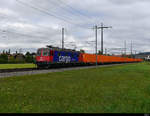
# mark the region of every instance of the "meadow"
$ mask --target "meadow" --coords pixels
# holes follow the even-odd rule
[[[21,68],[35,68],[37,66],[34,64],[31,63],[27,64],[0,64],[0,69],[8,69]]]
[[[150,63],[138,63],[136,64],[129,64],[118,66],[113,66],[96,68],[75,70],[62,72],[25,76],[5,78],[0,79],[0,113],[150,113]]]

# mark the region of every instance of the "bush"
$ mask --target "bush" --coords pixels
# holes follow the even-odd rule
[[[26,63],[34,63],[35,59],[32,55],[33,54],[28,53],[24,56],[22,57],[24,58],[20,58],[16,56],[18,55],[14,56],[9,56],[9,60],[8,57],[8,55],[6,54],[1,54],[0,57],[0,64],[7,64],[8,63],[13,64]]]
[[[1,54],[0,57],[0,63],[3,64],[4,63],[8,63],[8,56],[5,54]]]

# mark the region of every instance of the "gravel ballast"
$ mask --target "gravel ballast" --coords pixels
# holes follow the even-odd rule
[[[61,72],[71,70],[87,69],[90,68],[95,68],[97,67],[95,66],[85,66],[83,67],[84,66],[80,67],[66,68],[52,69],[38,70],[26,71],[16,72],[4,73],[0,73],[0,78],[10,77],[17,76],[31,75],[36,74],[41,74],[55,72]],[[113,64],[109,65],[102,65],[96,66],[99,67],[105,67],[119,65],[126,65],[124,64]]]

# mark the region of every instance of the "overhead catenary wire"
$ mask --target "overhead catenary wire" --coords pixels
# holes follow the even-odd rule
[[[39,33],[43,33],[41,32],[42,30],[44,31],[45,29],[47,32],[49,30],[52,29],[56,31],[57,30],[50,27],[45,27],[46,26],[38,25],[38,24],[33,24],[27,21],[22,21],[22,20],[16,20],[15,16],[14,18],[10,18],[7,16],[6,15],[0,15],[0,17],[3,17],[4,18],[4,20],[6,23],[5,25],[7,24],[7,22],[9,22],[10,20],[15,21],[13,23],[19,23],[24,25],[25,24],[25,25],[29,25],[30,26],[36,27],[36,31],[32,31],[30,30],[30,33],[33,33],[33,32],[35,33],[35,32],[39,34]],[[8,28],[9,24],[7,25],[7,28]],[[41,31],[38,30],[41,30]],[[6,27],[6,26],[5,26]],[[10,27],[11,27],[11,26]],[[37,31],[37,32],[36,31]]]
[[[64,2],[61,0],[57,0],[55,1],[59,1],[63,4],[68,8],[72,10],[68,10],[73,14],[74,13],[79,14],[79,16],[83,17],[89,20],[90,21],[91,21],[91,17],[87,15],[86,15],[80,11],[79,11],[68,4]],[[71,12],[74,11],[76,12]]]
[[[80,37],[79,38],[81,39],[77,39],[75,41],[75,43],[79,43],[81,44],[76,44],[76,45],[78,48],[78,50],[83,49],[81,48],[87,49],[88,47],[88,51],[90,48],[91,52],[93,51],[93,47],[95,44],[94,45],[95,41],[92,39],[95,39],[91,36],[93,36],[94,30],[93,31],[89,36],[90,37],[84,36],[76,36],[76,38]],[[69,36],[71,32],[70,32],[66,30],[66,35],[68,35]],[[69,38],[66,40],[69,41]],[[88,37],[88,41],[87,39]],[[91,39],[90,40],[90,38],[91,38]]]
[[[43,12],[51,16],[53,16],[57,18],[60,18],[55,16],[56,15],[50,14],[48,13],[50,12],[45,12],[45,10],[40,9],[29,4],[22,2],[18,0],[15,1],[18,1],[24,4],[25,5],[30,6],[30,7],[40,11],[41,12]],[[61,17],[61,19],[62,19],[62,18]],[[63,18],[63,20],[64,20],[64,19]],[[65,19],[65,21],[66,21],[66,20]],[[68,21],[67,20],[67,22],[68,22]],[[70,22],[69,21],[69,23],[70,23]],[[76,25],[76,24],[75,23],[75,25]],[[80,25],[80,27],[81,27],[81,26]],[[83,28],[83,27],[82,26],[82,28]]]
[[[55,18],[65,22],[72,25],[77,26],[81,28],[85,28],[81,25],[79,24],[76,24],[68,20],[63,17],[57,15],[49,12],[45,10],[42,8],[33,6],[33,5],[23,2],[19,0],[16,0],[17,2],[23,4],[21,5],[27,6],[33,9],[38,11],[47,15]]]
[[[15,32],[18,31],[14,29],[16,28],[8,28],[10,25],[8,25],[7,28],[3,28],[0,29],[0,33],[4,34],[2,36],[2,38],[6,39],[6,38],[10,40],[10,35],[8,35],[11,34],[11,37],[15,37],[16,35],[16,37],[20,36],[23,37],[18,40],[23,40],[21,41],[25,40],[22,38],[35,38],[36,40],[31,40],[35,42],[36,41],[38,42],[40,40],[42,40],[42,43],[49,43],[47,42],[51,43],[56,44],[56,40],[55,42],[51,40],[50,41],[48,36],[46,37],[47,36],[42,36],[40,35],[41,36],[33,35],[32,32],[33,33],[38,33],[38,35],[41,33],[43,35],[41,31],[40,32],[33,31],[33,32],[30,30],[29,32],[31,33],[29,34],[30,33],[28,33],[24,34],[26,33]],[[14,19],[11,18],[11,20],[12,20],[16,21],[13,23],[18,23],[18,22],[22,24],[28,24],[31,25],[30,24],[29,23],[24,21],[16,20],[15,16]],[[36,24],[37,30],[38,30],[41,29],[40,30],[42,29],[41,28],[39,28],[37,27],[42,27],[42,28],[43,29],[47,30],[52,28],[45,27],[38,25],[37,26]],[[9,17],[5,15],[1,15],[1,17],[2,17],[7,20],[4,21],[10,21]],[[7,37],[5,33],[8,33],[10,33],[8,34],[7,35]],[[33,25],[32,25],[31,26],[34,26],[36,25]],[[30,34],[32,34],[31,36]],[[37,39],[38,37],[38,40]]]
[[[15,0],[25,6],[27,6],[31,8],[39,11],[48,15],[56,18],[60,20],[62,20],[68,23],[72,23],[60,17],[48,12],[49,11],[46,11],[40,8],[38,8],[30,4],[23,2],[19,0]]]
[[[50,10],[51,10],[54,11],[52,10],[57,10],[58,8],[63,6],[63,4],[57,3],[56,4],[57,0],[47,0],[53,4],[53,5],[50,6]],[[41,1],[36,0],[33,0],[37,2],[35,3],[39,2],[40,3],[42,1],[40,0]],[[42,0],[43,1],[45,0]],[[57,6],[57,7],[56,8],[56,6]]]
[[[14,38],[16,36],[26,37],[24,38],[30,38],[28,39],[33,38],[40,38],[32,41],[35,41],[33,42],[38,41],[36,42],[41,41],[43,41],[39,43],[48,43],[46,44],[51,43],[52,43],[56,45],[57,43],[57,41],[51,40],[50,40],[46,37],[42,37],[36,36],[25,34],[15,32],[6,30],[7,31],[3,30],[0,30],[0,33],[4,33],[5,31],[5,33],[15,34]],[[11,37],[7,34],[7,38]],[[24,41],[22,38],[19,40]],[[1,37],[4,38],[4,37],[5,36]],[[12,36],[12,35],[11,34],[11,36]],[[6,37],[5,38],[6,40]],[[43,39],[44,38],[46,39]],[[11,40],[11,39],[10,38],[10,40]],[[50,42],[49,43],[49,41],[50,41]]]
[[[54,4],[53,0],[48,1],[52,4],[54,4],[55,5],[55,9],[53,8],[53,9],[48,9],[46,7],[42,7],[36,4],[36,7],[48,12],[47,11],[56,16],[56,14],[59,16],[59,14],[57,14],[57,9],[62,7],[57,6]],[[61,13],[61,18],[64,18],[66,20],[67,19],[67,21],[69,21],[72,20],[72,17],[69,17],[65,15],[65,13]],[[32,2],[30,2],[30,5]],[[63,11],[64,9],[60,11]],[[54,12],[53,10],[55,10]],[[34,4],[34,3],[33,3]],[[62,8],[63,8],[63,7]],[[68,20],[69,19],[69,20]]]
[[[20,36],[26,37],[30,37],[34,38],[32,37],[37,38],[35,37],[39,38],[42,36],[38,37],[40,36],[35,36],[33,35],[20,33],[16,32],[17,33],[11,32],[8,30],[9,32],[7,33],[13,33]],[[72,24],[72,22],[68,22],[68,21],[67,19],[67,23],[71,24],[75,26],[77,26],[77,25],[77,24]],[[78,25],[79,26],[81,29],[81,27],[85,29],[88,29],[83,27],[83,26],[80,26]],[[86,44],[92,44],[88,42],[87,42]],[[42,12],[43,12],[42,8],[41,11]],[[83,17],[83,16],[79,14],[79,15]],[[61,17],[57,17],[57,19],[59,18]],[[44,39],[45,37],[41,37]],[[20,0],[15,0],[18,1]],[[87,38],[86,36],[85,39]],[[52,17],[54,17],[53,15]],[[62,20],[61,18],[60,20]],[[65,18],[65,20],[66,20],[66,19]],[[41,25],[41,27],[42,27],[42,26]],[[45,27],[45,29],[46,29],[46,28]],[[78,37],[79,37],[79,36],[78,35]],[[81,36],[80,35],[80,37],[81,37]],[[47,38],[48,37],[46,37],[46,38]],[[83,36],[83,38],[84,38],[84,37]]]
[[[79,19],[83,19],[84,17],[84,21],[87,20],[91,22],[91,17],[86,15],[85,14],[80,12],[76,9],[72,7],[64,2],[60,0],[54,0],[56,1],[52,0],[48,1],[50,0],[47,1],[55,5],[56,5],[57,8],[55,9],[60,8],[59,9],[61,8],[61,11],[64,11],[71,14],[68,15],[72,15],[71,17],[69,16],[68,18],[67,14],[66,16],[64,12],[63,16],[64,16],[68,19],[70,19],[70,17],[72,21],[73,19],[72,16],[76,17]],[[50,10],[57,14],[57,13],[53,11],[54,9],[48,9],[44,8],[42,9],[49,10]],[[41,6],[40,8],[42,8]],[[61,15],[62,17],[62,14]]]
[[[27,34],[15,32],[14,31],[4,30],[0,29],[4,34],[4,32],[8,33],[12,33],[23,36],[35,38],[39,38],[44,39],[42,38],[47,38],[49,37],[40,36],[36,36]]]
[[[89,44],[93,44],[94,41],[82,41],[76,40],[72,42],[71,40],[71,43],[68,37],[67,36],[65,41],[64,41],[68,48],[68,46],[75,46],[79,48],[81,45],[80,44],[82,44],[82,46],[87,47],[87,43],[89,48],[91,45]],[[81,43],[79,44],[78,44],[76,43]]]

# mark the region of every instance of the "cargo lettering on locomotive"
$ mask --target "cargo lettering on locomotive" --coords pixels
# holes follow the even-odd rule
[[[64,62],[68,63],[71,62],[71,57],[69,56],[59,56],[59,62]]]

